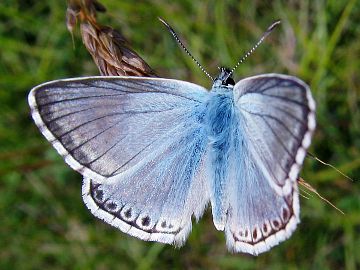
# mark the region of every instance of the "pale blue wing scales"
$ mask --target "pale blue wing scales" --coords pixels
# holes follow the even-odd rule
[[[53,145],[71,167],[84,175],[97,181],[103,181],[128,170],[140,162],[147,156],[153,153],[153,149],[158,148],[167,137],[176,135],[177,130],[181,129],[184,122],[193,115],[206,97],[207,91],[203,88],[194,84],[175,80],[152,78],[126,77],[91,77],[87,78],[69,79],[46,83],[35,88],[29,93],[29,102],[34,120],[43,134]]]
[[[228,249],[234,252],[243,252],[255,255],[268,251],[272,247],[290,237],[299,222],[299,202],[297,186],[296,182],[291,184],[290,191],[287,195],[281,196],[272,188],[251,154],[246,143],[240,144],[243,140],[239,138],[239,142],[234,142],[234,151],[233,156],[237,155],[229,169],[233,178],[230,180],[231,189],[229,189],[229,207],[226,214],[225,232]]]
[[[180,81],[162,79],[127,77],[99,77],[95,78],[74,79],[51,82],[35,88],[29,95],[29,101],[34,119],[41,131],[70,165],[84,175],[83,192],[84,201],[93,214],[99,218],[129,234],[145,240],[182,245],[191,229],[191,216],[200,217],[209,198],[206,180],[208,178],[204,163],[206,159],[207,138],[202,124],[205,110],[204,101],[207,97],[207,91],[200,86]]]
[[[303,82],[295,77],[277,74],[267,74],[248,78],[237,83],[234,88],[234,98],[236,106],[239,111],[241,125],[243,129],[243,133],[248,143],[251,154],[256,161],[260,169],[269,183],[276,191],[280,195],[285,195],[291,192],[292,183],[296,181],[307,150],[310,144],[312,134],[315,128],[315,104],[308,86]]]
[[[244,79],[234,86],[234,101],[238,119],[238,126],[233,130],[232,150],[229,154],[233,160],[226,165],[231,176],[228,190],[229,196],[228,200],[229,204],[226,214],[225,230],[228,248],[236,252],[244,252],[256,255],[266,251],[289,237],[295,229],[299,220],[299,203],[297,185],[296,181],[315,127],[315,105],[308,87],[305,83],[294,77],[275,74],[267,74]]]
[[[189,119],[190,125],[184,128],[185,132],[163,142],[161,149],[137,165],[136,169],[130,170],[118,175],[113,183],[98,183],[88,178],[84,178],[83,189],[83,200],[94,215],[125,232],[143,240],[182,245],[191,229],[191,216],[193,215],[199,220],[209,199],[207,180],[208,176],[205,164],[207,155],[206,154],[207,140],[203,133],[203,129],[193,119]]]

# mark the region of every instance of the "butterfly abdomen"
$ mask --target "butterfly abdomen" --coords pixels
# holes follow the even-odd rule
[[[223,230],[224,228],[226,213],[228,206],[227,189],[229,186],[227,181],[229,181],[228,172],[229,174],[228,166],[232,151],[232,135],[234,131],[234,124],[238,121],[236,115],[234,108],[233,97],[232,91],[224,90],[226,91],[218,91],[212,94],[208,102],[207,107],[206,122],[210,145],[210,166],[213,167],[210,188],[211,186],[211,198],[214,223],[218,230]]]

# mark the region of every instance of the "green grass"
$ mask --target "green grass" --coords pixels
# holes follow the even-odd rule
[[[223,233],[215,231],[209,210],[194,227],[186,244],[181,250],[161,244],[144,242],[126,235],[94,218],[81,202],[81,177],[67,166],[41,135],[31,120],[26,98],[29,91],[35,85],[54,79],[99,74],[77,33],[75,40],[75,50],[65,26],[66,1],[20,1],[2,0],[0,4],[0,269],[124,269],[343,269],[354,270],[360,268],[360,54],[360,1],[293,1],[289,5],[281,1],[139,1],[134,5],[132,1],[102,0],[109,12],[98,19],[119,29],[131,42],[133,47],[161,76],[191,81],[209,87],[212,83],[179,48],[157,18],[159,16],[167,20],[178,32],[192,52],[213,76],[217,73],[217,66],[233,66],[242,55],[253,46],[264,30],[276,19],[282,19],[282,23],[245,63],[238,68],[235,76],[236,80],[251,75],[274,72],[290,74],[300,77],[310,85],[317,103],[317,128],[311,150],[316,156],[336,166],[357,181],[351,182],[333,170],[313,160],[307,160],[301,175],[322,194],[345,212],[345,217],[317,198],[301,199],[301,224],[289,240],[258,257],[227,253]]]

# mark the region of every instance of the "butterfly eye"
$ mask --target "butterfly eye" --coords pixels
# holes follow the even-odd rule
[[[233,78],[232,77],[228,77],[225,81],[224,80],[222,84],[228,86],[234,86],[235,84],[235,82]]]
[[[220,73],[218,77],[215,79],[221,82],[221,85],[228,86],[234,86],[235,84],[235,82],[231,76],[231,70],[227,68],[223,67],[220,67]]]

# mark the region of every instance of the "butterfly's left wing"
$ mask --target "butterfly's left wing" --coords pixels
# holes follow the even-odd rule
[[[267,74],[244,79],[237,83],[234,88],[234,101],[238,116],[238,127],[234,129],[233,152],[235,161],[230,164],[231,186],[229,197],[229,207],[225,227],[227,242],[229,249],[239,252],[246,252],[255,255],[268,250],[291,235],[299,221],[299,207],[298,190],[296,181],[315,127],[315,105],[308,86],[303,82],[295,77],[276,74]]]
[[[29,96],[29,102],[34,120],[43,134],[53,145],[71,167],[85,176],[83,187],[83,199],[93,214],[126,233],[145,240],[177,244],[183,243],[191,228],[191,216],[200,217],[208,200],[206,181],[205,161],[207,141],[202,122],[208,92],[202,87],[186,82],[168,79],[132,77],[92,77],[61,80],[43,84],[32,90]]]

